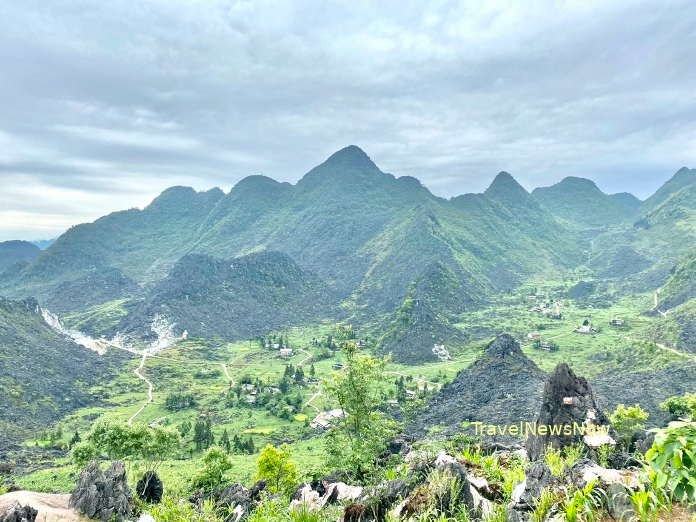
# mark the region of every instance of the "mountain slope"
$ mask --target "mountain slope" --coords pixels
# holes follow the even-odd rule
[[[647,213],[654,209],[674,194],[687,186],[692,185],[696,183],[696,169],[690,169],[682,167],[650,197],[643,202],[641,210],[643,213]]]
[[[660,306],[665,309],[670,309],[680,305],[691,299],[696,298],[696,251],[693,251],[679,264],[675,267],[666,284],[662,289],[660,295]]]
[[[152,341],[154,333],[149,329],[153,321],[159,316],[172,326],[174,336],[181,336],[185,331],[189,336],[206,338],[219,337],[228,340],[248,339],[286,326],[319,320],[334,311],[329,289],[315,276],[303,270],[287,255],[276,252],[263,252],[227,260],[223,260],[200,254],[188,254],[178,261],[167,277],[152,288],[143,301],[131,306],[130,312],[113,331]]]
[[[124,359],[117,354],[102,357],[93,352],[76,344],[49,326],[44,320],[37,302],[33,300],[16,301],[0,298],[0,404],[0,447],[27,434],[29,429],[41,429],[73,409],[98,402],[98,398],[90,391],[90,387],[109,377],[113,365]]]
[[[0,273],[15,263],[26,261],[30,261],[37,257],[41,252],[40,248],[29,242],[17,240],[8,241],[0,242]]]
[[[624,200],[604,194],[591,180],[575,177],[567,177],[553,186],[537,188],[532,192],[532,196],[542,205],[558,218],[581,227],[600,227],[620,223],[630,219],[634,212],[627,207]]]

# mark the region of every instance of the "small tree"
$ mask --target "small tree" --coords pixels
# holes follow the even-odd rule
[[[227,454],[219,447],[210,447],[202,458],[203,467],[197,471],[192,480],[192,486],[195,488],[202,488],[207,490],[211,490],[221,485],[225,482],[225,475],[233,466],[231,461]]]
[[[614,412],[610,416],[610,421],[612,426],[619,436],[624,446],[628,449],[632,436],[638,430],[645,428],[645,422],[650,415],[637,404],[631,407],[627,407],[623,404],[619,404]]]
[[[327,434],[325,447],[329,463],[337,469],[346,469],[354,472],[360,480],[375,467],[377,456],[383,452],[387,442],[394,434],[398,425],[387,417],[380,409],[384,402],[386,377],[383,372],[388,359],[375,359],[359,352],[358,346],[352,342],[346,342],[343,347],[346,358],[345,367],[323,383],[324,389],[338,404],[344,415]]]
[[[105,421],[97,423],[83,441],[76,444],[72,450],[72,457],[75,463],[81,467],[85,465],[90,461],[99,457],[123,460],[127,466],[131,464],[142,464],[146,471],[156,471],[160,464],[180,446],[180,437],[178,432],[161,426],[150,427],[142,425],[131,425]]]
[[[227,429],[225,429],[220,439],[220,444],[222,448],[227,452],[225,453],[230,453],[231,449],[231,443]]]
[[[261,452],[257,460],[257,467],[256,480],[267,479],[269,491],[276,493],[289,493],[297,481],[297,473],[295,464],[290,460],[291,454],[289,447],[286,444],[278,448],[268,444]]]

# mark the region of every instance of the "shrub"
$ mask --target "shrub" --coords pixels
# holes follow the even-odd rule
[[[295,464],[290,460],[291,454],[287,444],[277,448],[271,445],[267,445],[261,452],[257,460],[257,470],[256,479],[259,480],[263,479],[267,480],[269,491],[276,493],[289,493],[291,489],[295,484],[297,480],[297,473]]]
[[[681,417],[696,418],[696,393],[688,393],[682,396],[674,396],[667,399],[662,403],[661,402],[660,407],[674,415]]]
[[[631,407],[627,407],[623,404],[619,404],[614,412],[610,416],[610,421],[625,447],[628,446],[633,435],[636,431],[645,427],[645,422],[650,415],[637,404]]]
[[[654,430],[656,434],[653,446],[645,455],[650,468],[654,485],[659,489],[666,489],[671,496],[679,501],[696,502],[696,421],[676,421],[669,424],[667,428]]]
[[[226,480],[226,474],[233,466],[230,459],[221,447],[210,447],[202,458],[203,467],[199,469],[192,479],[192,486],[195,488],[202,488],[207,490],[211,490],[224,484]]]

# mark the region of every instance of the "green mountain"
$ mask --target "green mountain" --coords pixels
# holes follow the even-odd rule
[[[117,354],[102,356],[82,346],[76,344],[47,324],[43,317],[37,301],[30,299],[19,301],[0,298],[0,404],[0,447],[30,435],[32,429],[46,426],[74,409],[99,402],[99,398],[90,388],[104,381],[124,358]]]
[[[641,209],[643,213],[647,213],[654,209],[680,190],[690,185],[696,184],[696,169],[690,169],[683,167],[675,173],[673,177],[664,184],[651,196],[643,202]]]
[[[681,351],[688,352],[696,355],[696,299],[692,299],[672,310],[668,314],[654,329],[654,337],[656,342],[665,343]]]
[[[467,295],[465,282],[449,268],[437,262],[427,268],[423,275],[410,286],[407,296],[401,305],[387,320],[379,330],[384,333],[379,341],[381,351],[392,355],[395,361],[413,364],[439,360],[433,349],[436,344],[451,348],[452,343],[457,344],[464,342],[463,333],[451,325],[453,319],[476,302],[476,296]]]
[[[41,253],[41,249],[35,245],[29,242],[17,240],[8,241],[0,242],[0,273],[17,263],[26,262],[33,260]]]
[[[227,259],[267,250],[285,253],[304,270],[317,275],[343,303],[343,309],[359,321],[374,321],[376,316],[392,313],[403,303],[409,288],[435,261],[453,270],[462,283],[462,292],[473,302],[481,302],[490,294],[515,286],[539,271],[572,266],[580,260],[582,246],[507,173],[499,174],[484,194],[471,194],[447,200],[435,197],[413,177],[395,177],[380,170],[360,148],[351,145],[335,153],[293,185],[257,175],[243,179],[227,195],[218,189],[198,193],[184,186],[167,189],[146,208],[113,213],[92,223],[74,226],[32,263],[0,279],[0,293],[17,297],[32,295],[60,311],[76,311],[68,293],[84,295],[86,307],[126,298],[146,298],[149,291],[166,278],[181,257],[192,253]]]
[[[594,228],[617,224],[627,221],[634,215],[634,209],[626,206],[626,196],[610,196],[602,192],[591,180],[575,177],[566,177],[561,182],[549,187],[536,188],[531,195],[543,206],[559,219],[582,228]]]
[[[302,269],[286,254],[267,251],[227,260],[216,259],[203,254],[189,254],[180,259],[167,276],[150,290],[142,301],[129,304],[130,312],[110,333],[118,332],[154,342],[161,333],[152,327],[153,322],[169,327],[171,336],[180,337],[186,332],[188,336],[202,338],[219,337],[228,340],[248,339],[292,324],[315,322],[335,312],[332,295],[324,283],[314,275]]]

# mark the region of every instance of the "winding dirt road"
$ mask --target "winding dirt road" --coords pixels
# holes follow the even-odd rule
[[[154,386],[152,382],[142,373],[144,368],[145,363],[148,356],[148,352],[144,352],[139,366],[134,372],[138,378],[142,380],[148,385],[147,398],[143,405],[128,419],[128,425],[132,425],[133,420],[147,407],[147,405],[153,403],[153,390]]]

